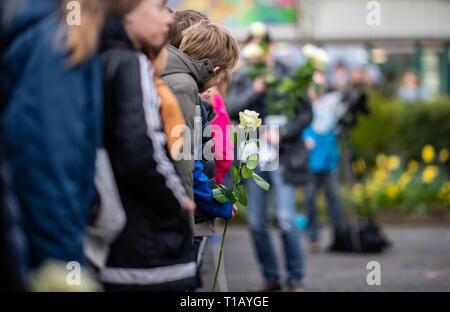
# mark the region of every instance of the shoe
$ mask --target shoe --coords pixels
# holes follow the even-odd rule
[[[289,282],[288,287],[289,292],[303,292],[305,291],[303,286],[299,284],[290,283]]]
[[[266,282],[264,286],[261,288],[253,291],[256,292],[273,292],[280,291],[282,288],[281,284],[276,282]]]

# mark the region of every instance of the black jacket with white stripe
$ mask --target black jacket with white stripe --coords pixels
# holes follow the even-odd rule
[[[102,38],[101,58],[104,76],[104,143],[109,155],[127,220],[124,230],[112,245],[105,269],[100,272],[100,276],[107,290],[130,291],[180,291],[198,287],[198,276],[192,248],[192,232],[187,214],[181,206],[185,191],[168,156],[160,115],[160,103],[153,80],[153,70],[146,56],[134,49],[122,25],[116,20],[108,18]]]

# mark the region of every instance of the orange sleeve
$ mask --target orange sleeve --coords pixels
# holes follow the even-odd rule
[[[180,149],[172,150],[174,143],[182,138],[182,133],[179,133],[179,135],[172,135],[172,130],[175,126],[179,125],[186,126],[185,121],[177,100],[175,96],[162,80],[158,79],[155,79],[158,94],[161,100],[161,116],[163,124],[163,129],[167,137],[167,145],[169,153],[172,159],[175,159],[181,152],[182,145],[180,145]]]

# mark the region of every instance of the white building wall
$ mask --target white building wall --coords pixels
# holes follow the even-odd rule
[[[377,0],[381,8],[381,24],[377,26],[370,26],[367,22],[367,16],[370,12],[367,8],[368,0],[298,0],[299,20],[298,25],[271,27],[271,32],[277,40],[295,41],[299,40],[338,41],[355,41],[397,39],[431,39],[450,40],[450,0]],[[239,40],[243,40],[248,33],[248,29],[234,29],[233,33]]]
[[[304,38],[318,40],[368,40],[391,39],[450,39],[450,1],[446,0],[383,0],[375,1],[380,4],[381,24],[372,26],[367,23],[367,16],[371,11],[367,9],[367,4],[371,1],[359,0],[300,0],[300,12],[299,23],[300,29],[304,28],[302,34]]]

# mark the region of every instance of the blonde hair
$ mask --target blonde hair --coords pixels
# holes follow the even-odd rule
[[[190,27],[183,32],[183,39],[180,45],[180,50],[196,60],[208,59],[212,63],[213,67],[219,66],[221,71],[234,68],[239,58],[239,50],[237,42],[229,32],[222,26],[212,22],[205,20]]]
[[[74,67],[90,57],[95,52],[103,23],[104,17],[104,12],[103,1],[79,0],[81,12],[81,24],[68,26],[64,17],[62,30],[64,30],[67,35],[65,46],[70,54],[68,61],[69,67]],[[65,17],[68,12],[66,8],[68,4],[71,0],[64,0],[62,3],[63,16]]]
[[[187,29],[193,25],[198,23],[204,20],[209,20],[209,18],[204,14],[200,12],[189,9],[185,10],[177,10],[173,13],[174,21],[171,30],[169,34],[171,46],[172,45],[178,49],[179,49],[181,43],[183,39],[183,32]]]

